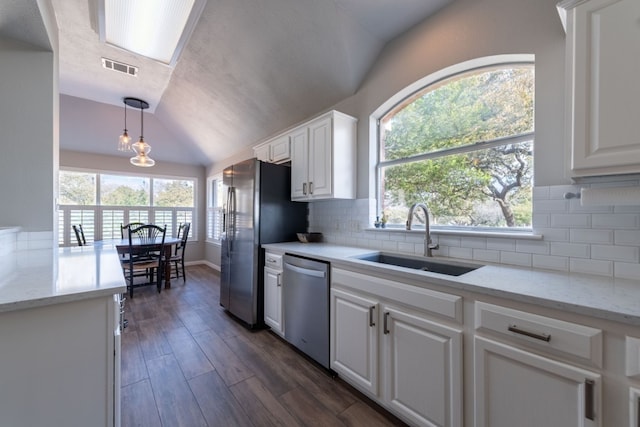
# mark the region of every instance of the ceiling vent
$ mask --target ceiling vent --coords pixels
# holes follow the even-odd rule
[[[107,69],[126,74],[132,76],[137,77],[138,71],[138,67],[137,67],[120,62],[105,58],[101,58],[103,67]]]

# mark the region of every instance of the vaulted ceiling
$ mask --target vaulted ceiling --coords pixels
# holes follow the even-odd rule
[[[153,147],[153,159],[205,165],[217,162],[277,132],[328,108],[355,93],[386,43],[437,11],[452,0],[208,0],[193,34],[174,68],[100,42],[96,29],[97,0],[49,0],[53,6],[59,29],[59,49],[61,106],[60,143],[62,149],[117,155],[116,143],[123,126],[123,98],[129,96],[141,98],[150,103],[150,109],[145,114],[145,138]],[[0,34],[42,47],[47,43],[36,0],[0,0]],[[102,68],[102,56],[139,67],[139,77],[132,77]],[[130,134],[137,136],[139,118],[129,108]]]

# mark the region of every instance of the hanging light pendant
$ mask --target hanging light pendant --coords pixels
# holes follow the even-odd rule
[[[128,136],[127,123],[127,111],[126,109],[127,105],[126,101],[124,102],[125,106],[125,121],[124,130],[122,135],[120,135],[119,140],[118,150],[121,151],[129,151],[131,148],[131,139],[129,135]]]
[[[130,158],[130,163],[136,166],[143,167],[150,167],[155,165],[155,161],[148,156],[151,149],[151,146],[144,141],[144,133],[143,110],[149,108],[149,104],[142,100],[135,98],[125,98],[125,104],[140,109],[141,119],[141,132],[139,140],[131,145],[131,149],[136,153],[136,156]]]

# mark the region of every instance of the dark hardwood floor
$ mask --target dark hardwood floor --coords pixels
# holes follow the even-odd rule
[[[397,426],[405,424],[375,407],[363,396],[339,379],[333,379],[279,338],[267,330],[249,331],[232,319],[219,305],[219,275],[206,265],[188,266],[186,285],[181,279],[172,281],[172,288],[158,294],[154,287],[137,288],[133,298],[126,301],[126,317],[129,323],[122,336],[122,375],[121,402],[123,427],[142,426],[188,427],[207,426]]]

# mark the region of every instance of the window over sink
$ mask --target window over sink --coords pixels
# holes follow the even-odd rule
[[[378,161],[377,165],[378,199],[378,215],[385,216],[387,227],[404,227],[410,206],[419,202],[425,203],[430,211],[432,228],[490,231],[530,231],[532,223],[533,153],[534,143],[534,91],[535,73],[532,55],[518,55],[524,59],[515,61],[512,55],[465,62],[428,76],[413,85],[408,95],[398,94],[386,104],[393,105],[378,119]]]

